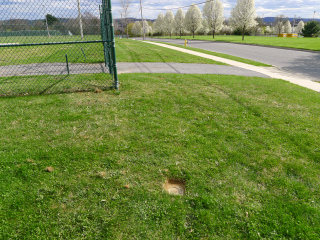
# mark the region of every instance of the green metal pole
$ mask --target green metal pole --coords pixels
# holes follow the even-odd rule
[[[68,74],[69,76],[69,69],[68,58],[67,54],[65,54],[66,60],[66,65]]]
[[[119,83],[117,71],[116,56],[115,45],[114,28],[113,22],[112,11],[111,0],[108,0],[108,14],[110,26],[110,36],[111,48],[111,52],[113,64],[114,85],[114,86],[117,91],[119,88]]]

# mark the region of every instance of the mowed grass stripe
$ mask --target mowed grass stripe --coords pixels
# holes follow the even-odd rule
[[[67,53],[69,63],[104,63],[103,43],[84,43],[82,44],[53,45],[43,46],[21,47],[7,47],[1,48],[0,55],[0,66],[25,64],[40,63],[45,63],[66,62],[66,55]],[[117,62],[167,62],[190,63],[199,63],[210,64],[227,65],[220,62],[195,56],[177,51],[174,51],[156,46],[151,46],[149,44],[138,41],[123,39],[116,39],[116,44]],[[65,39],[53,39],[57,41]],[[33,37],[28,40],[31,41]]]
[[[2,220],[0,230],[0,238],[55,238],[74,239],[78,238],[139,239],[195,239],[294,238],[298,236],[304,239],[319,238],[320,226],[319,175],[320,171],[319,128],[320,97],[317,93],[280,80],[249,77],[205,75],[143,74],[121,74],[121,92],[85,93],[43,96],[31,96],[0,99],[0,162],[0,215]],[[161,187],[167,178],[183,179],[186,183],[186,195],[182,197],[168,195]],[[44,170],[48,165],[55,169],[49,173]]]

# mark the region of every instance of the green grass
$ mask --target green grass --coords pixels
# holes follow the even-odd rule
[[[55,75],[24,76],[18,77],[14,76],[10,77],[4,77],[0,78],[0,97],[7,96],[29,95],[40,94],[65,93],[81,91],[99,91],[107,89],[114,86],[113,80],[111,75],[104,73],[97,74]]]
[[[0,239],[185,239],[320,239],[320,171],[319,126],[320,98],[318,93],[302,88],[280,80],[248,77],[209,75],[137,74],[120,74],[121,93],[112,92],[33,96],[0,99],[0,220]],[[167,195],[161,188],[168,177],[186,180],[187,194],[183,197]],[[55,170],[49,173],[44,170],[49,165]]]
[[[244,42],[242,40],[242,36],[222,35],[216,35],[214,40],[211,35],[205,36],[201,35],[197,35],[194,39],[192,36],[184,36],[181,38],[186,39],[204,40],[211,41],[220,41],[240,43],[253,44],[271,46],[283,47],[288,48],[294,48],[298,49],[309,50],[320,51],[320,38],[287,38],[255,36],[245,36]],[[177,38],[181,37],[174,37]]]
[[[9,65],[29,64],[34,63],[43,63],[66,62],[66,53],[68,56],[68,61],[71,63],[100,63],[104,62],[103,47],[101,43],[82,43],[84,44],[51,45],[45,46],[11,47],[5,47],[0,49],[0,66]],[[137,41],[122,39],[116,39],[117,62],[170,62],[193,63],[200,63],[224,65],[226,64],[179,52],[166,49]],[[48,38],[42,37],[38,38],[24,37],[19,37],[17,38],[0,38],[0,42],[16,42],[21,43],[44,42],[48,41]],[[49,41],[80,41],[81,39],[74,37],[52,37]],[[90,37],[84,40],[99,40],[99,38],[95,36]],[[82,48],[85,54],[82,53]]]
[[[225,54],[219,53],[214,52],[191,47],[178,45],[179,44],[174,44],[162,42],[158,42],[160,43],[178,47],[190,50],[207,54],[214,56],[215,56],[240,62],[256,66],[265,67],[271,67],[271,65],[266,64],[254,61],[251,60]]]
[[[117,39],[117,44],[116,48],[118,61],[123,62],[167,62],[190,63],[204,63],[211,64],[226,65],[226,64],[208,59],[169,49],[164,48],[159,46],[153,45],[139,41],[123,39]]]

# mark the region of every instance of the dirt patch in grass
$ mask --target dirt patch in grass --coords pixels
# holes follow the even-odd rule
[[[176,195],[181,195],[181,196],[185,194],[185,181],[177,179],[167,179],[164,185],[164,190],[168,192],[169,194]]]

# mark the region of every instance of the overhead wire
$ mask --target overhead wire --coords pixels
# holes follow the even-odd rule
[[[145,8],[143,9],[150,10],[162,10],[160,11],[167,10],[173,10],[182,8],[186,8],[191,6],[194,5],[199,5],[207,3],[205,2],[200,2],[202,3],[198,3],[185,6],[172,8],[157,9],[153,8]]]
[[[141,9],[140,6],[139,8],[135,13],[135,15],[134,13],[132,17],[128,17],[130,18],[135,18],[139,13]]]

